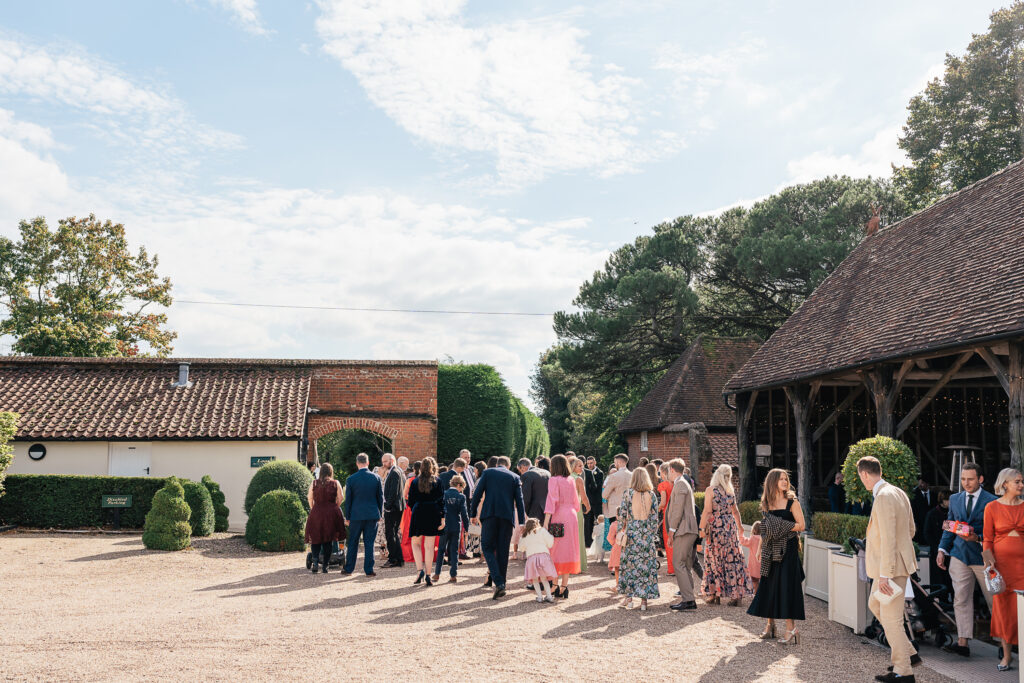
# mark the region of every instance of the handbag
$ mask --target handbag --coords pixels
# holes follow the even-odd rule
[[[627,532],[624,530],[618,532],[615,539],[615,544],[621,548],[625,548],[628,542],[628,537]]]
[[[549,531],[554,538],[560,538],[564,537],[565,533],[565,527],[564,523],[549,523]]]
[[[1005,580],[995,567],[991,566],[985,569],[985,580],[986,586],[989,592],[994,595],[1002,592],[1006,589]]]

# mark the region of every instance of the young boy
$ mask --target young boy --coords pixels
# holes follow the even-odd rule
[[[450,576],[449,583],[456,583],[459,553],[459,545],[462,529],[469,527],[469,520],[467,502],[463,491],[466,485],[465,479],[459,475],[455,475],[451,480],[449,489],[445,490],[443,498],[444,519],[439,529],[441,537],[432,581],[438,582],[446,551],[450,567]]]

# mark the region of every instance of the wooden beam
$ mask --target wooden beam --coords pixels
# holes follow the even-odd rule
[[[971,350],[961,354],[958,358],[900,422],[896,428],[894,436],[898,438],[913,422],[924,408],[926,407],[959,370],[973,355],[975,351]]]
[[[894,417],[892,413],[892,398],[895,377],[894,368],[890,365],[881,365],[865,371],[861,375],[865,385],[873,399],[876,412],[876,434],[884,436],[894,436]]]
[[[811,402],[811,387],[806,384],[785,387],[785,393],[791,405],[796,429],[797,441],[797,493],[806,518],[810,518],[812,512],[811,503],[811,443],[809,429],[809,425]]]
[[[749,425],[757,399],[758,391],[747,393],[736,394],[737,439],[737,448],[739,465],[740,500],[752,500],[757,499],[756,454],[751,447],[749,432]]]
[[[1008,396],[1010,391],[1008,375],[1007,371],[1001,362],[989,348],[985,347],[978,347],[976,351],[988,365]]]
[[[1008,391],[1009,401],[1009,429],[1011,456],[1011,467],[1020,470],[1024,459],[1024,342],[1018,340],[1009,343]]]
[[[865,388],[863,384],[859,384],[857,387],[853,388],[846,398],[824,419],[814,432],[812,436],[812,442],[816,442],[838,418],[839,414],[848,409],[856,398],[863,392]]]

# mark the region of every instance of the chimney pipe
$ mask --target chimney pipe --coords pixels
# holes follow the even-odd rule
[[[173,383],[173,386],[180,387],[190,387],[192,384],[189,379],[189,374],[190,364],[186,362],[179,363],[177,382]]]

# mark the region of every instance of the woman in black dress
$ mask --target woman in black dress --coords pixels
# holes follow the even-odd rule
[[[775,638],[775,620],[785,619],[785,636],[778,641],[787,644],[799,644],[799,634],[793,620],[804,620],[805,616],[802,583],[805,577],[799,555],[799,533],[805,529],[805,522],[802,510],[791,487],[788,473],[781,469],[772,469],[766,477],[761,502],[761,509],[765,518],[772,516],[793,524],[780,561],[774,561],[766,558],[766,554],[771,552],[766,538],[762,550],[762,575],[755,597],[748,608],[748,614],[767,618],[768,622],[765,631],[759,636],[765,640]],[[769,567],[766,575],[763,568],[767,562]]]
[[[435,460],[429,457],[420,462],[420,475],[410,484],[408,498],[411,514],[409,533],[411,538],[414,561],[419,572],[415,585],[425,580],[428,586],[433,585],[429,572],[433,565],[436,542],[443,515],[443,489],[437,474],[438,468]]]

